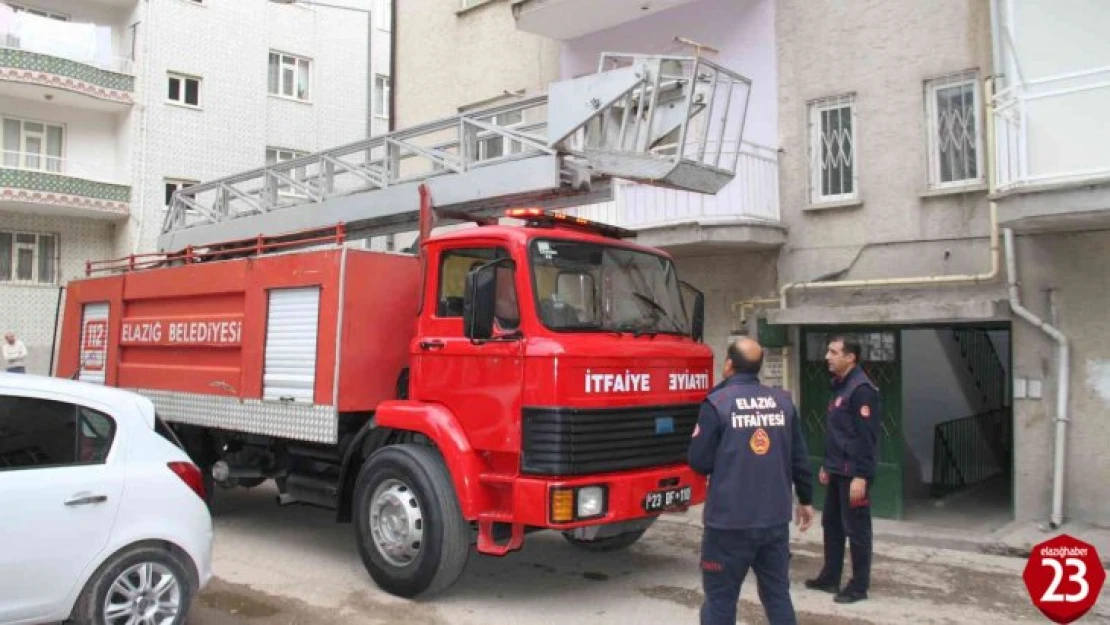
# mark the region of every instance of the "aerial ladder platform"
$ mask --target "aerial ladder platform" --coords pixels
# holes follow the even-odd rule
[[[596,73],[551,84],[546,95],[529,97],[406,128],[175,191],[158,240],[159,253],[169,255],[195,249],[210,249],[224,243],[342,226],[348,239],[413,230],[419,218],[421,198],[418,188],[424,185],[447,222],[499,215],[511,207],[565,208],[610,200],[612,179],[714,195],[735,177],[752,81],[702,57],[604,53]]]

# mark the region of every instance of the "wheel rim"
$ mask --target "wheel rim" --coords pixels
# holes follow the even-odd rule
[[[411,489],[404,483],[394,478],[385,481],[376,488],[371,499],[369,524],[372,537],[376,549],[391,566],[402,567],[412,563],[419,555],[422,544],[424,523],[419,501]]]
[[[146,562],[132,566],[119,575],[110,587],[104,602],[103,611],[104,621],[109,625],[172,625],[180,614],[182,594],[181,585],[175,574],[162,564],[150,562]]]

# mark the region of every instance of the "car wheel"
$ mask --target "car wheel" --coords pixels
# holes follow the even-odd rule
[[[196,591],[188,572],[188,565],[177,555],[167,550],[151,546],[136,546],[120,552],[99,568],[88,582],[77,602],[72,620],[77,625],[181,625],[185,622]]]
[[[418,445],[405,444],[385,447],[373,453],[360,470],[353,499],[356,536],[361,558],[370,575],[382,589],[397,596],[408,597],[439,592],[454,583],[464,570],[470,551],[470,527],[463,518],[450,476],[444,462],[434,449]]]
[[[639,540],[646,533],[646,528],[594,540],[584,540],[576,538],[569,532],[564,532],[563,535],[566,540],[573,545],[586,551],[599,553],[615,551],[627,548]]]

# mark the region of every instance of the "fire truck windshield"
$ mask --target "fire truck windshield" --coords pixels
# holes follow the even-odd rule
[[[554,239],[541,239],[532,242],[530,250],[531,266],[539,316],[546,327],[559,331],[614,331],[644,334],[664,333],[685,335],[689,333],[689,322],[672,261],[662,256],[613,246]]]

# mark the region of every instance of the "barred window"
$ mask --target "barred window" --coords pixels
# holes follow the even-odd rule
[[[855,154],[855,138],[856,126],[854,93],[812,101],[808,105],[809,131],[810,203],[852,200],[858,198],[858,176]]]
[[[934,188],[980,183],[984,180],[981,158],[982,153],[978,119],[979,109],[978,85],[975,71],[971,70],[927,81],[925,85],[926,122],[929,165],[928,178],[930,186]]]

